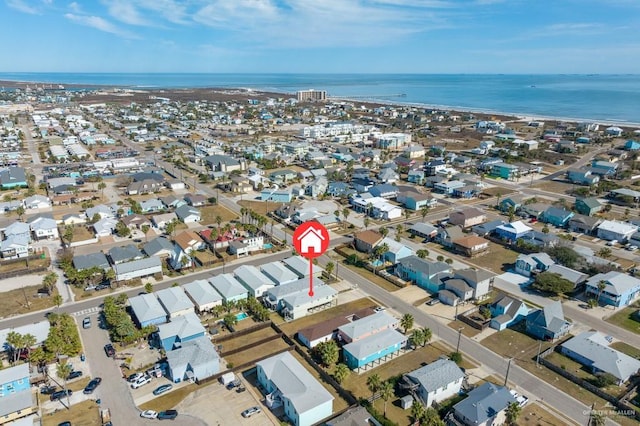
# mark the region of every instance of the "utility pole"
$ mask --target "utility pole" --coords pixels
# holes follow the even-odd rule
[[[510,370],[511,363],[513,359],[514,358],[509,358],[508,363],[507,369],[505,377],[504,386],[506,387],[508,382],[508,378]]]
[[[456,353],[459,353],[459,349],[461,340],[462,329],[463,331],[464,327],[460,327],[458,330],[458,337],[456,349]]]
[[[536,359],[536,364],[539,369],[539,361],[540,357],[541,349],[542,340],[539,341],[539,346],[538,353]]]

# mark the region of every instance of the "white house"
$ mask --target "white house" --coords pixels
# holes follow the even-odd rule
[[[330,416],[333,410],[333,397],[296,359],[290,352],[284,352],[256,363],[258,381],[262,386],[267,394],[265,402],[270,409],[274,409],[283,406],[285,415],[296,426],[311,426]]]
[[[194,305],[181,287],[170,287],[165,289],[157,291],[156,294],[157,298],[168,314],[169,319],[185,314],[189,312],[194,312]]]
[[[261,273],[259,269],[252,265],[242,265],[235,269],[234,274],[235,278],[249,291],[249,295],[255,298],[262,297],[267,291],[275,286],[273,281],[262,273]]]
[[[30,227],[33,234],[35,240],[48,239],[57,239],[59,235],[57,224],[55,220],[51,218],[45,217],[39,217],[30,221]]]
[[[440,402],[458,394],[465,378],[465,373],[459,368],[455,362],[445,358],[442,358],[409,373],[404,376],[404,383],[400,386],[405,386],[409,388],[415,396],[421,400],[425,407],[429,407],[435,402]]]
[[[23,202],[24,208],[29,210],[36,209],[44,209],[51,208],[52,206],[51,200],[47,197],[37,194],[30,197],[25,198]]]
[[[224,302],[233,302],[245,299],[248,297],[248,290],[231,274],[220,274],[209,279],[210,284],[222,297]]]
[[[638,231],[638,227],[627,223],[615,221],[605,220],[597,227],[597,237],[609,241],[617,240],[619,242],[625,241]]]
[[[216,306],[222,305],[222,296],[211,286],[207,280],[195,280],[182,286],[182,287],[186,293],[193,302],[198,313],[202,313],[210,311]]]
[[[150,276],[158,274],[162,275],[162,264],[160,258],[156,257],[149,257],[128,262],[120,263],[113,266],[115,272],[116,280],[121,281]]]

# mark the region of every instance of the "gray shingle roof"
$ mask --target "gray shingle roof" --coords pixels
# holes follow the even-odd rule
[[[467,398],[454,405],[454,410],[457,417],[464,417],[468,424],[482,424],[494,416],[507,408],[509,404],[516,401],[507,388],[487,382],[469,392]]]
[[[143,247],[144,252],[149,256],[153,256],[163,251],[173,252],[174,248],[173,244],[167,238],[163,237],[158,237],[146,243]]]
[[[398,262],[404,267],[419,272],[427,276],[431,277],[436,274],[442,272],[450,271],[452,267],[443,262],[433,262],[426,260],[420,258],[414,255],[402,259]]]
[[[185,338],[193,336],[197,334],[204,334],[206,330],[195,313],[191,313],[191,312],[173,319],[169,323],[158,325],[158,335],[161,340],[174,336],[178,336],[181,340]]]
[[[153,294],[140,294],[142,295],[131,297],[129,301],[131,308],[139,322],[142,323],[162,317],[166,319],[167,313],[158,300]]]
[[[73,264],[75,269],[79,270],[88,269],[95,266],[105,269],[110,267],[109,263],[105,255],[101,252],[100,252],[83,255],[77,255],[73,257]]]
[[[156,295],[161,303],[169,314],[188,309],[193,309],[194,307],[193,302],[188,297],[181,287],[170,287],[165,289],[157,291]]]
[[[360,361],[370,356],[386,349],[390,347],[407,341],[407,337],[394,329],[387,329],[362,339],[343,346],[343,350],[348,352]]]
[[[261,273],[259,269],[252,265],[242,265],[234,270],[235,276],[240,283],[249,289],[255,290],[259,289],[264,286],[271,287],[275,285],[271,279]]]
[[[220,301],[222,301],[221,295],[211,286],[207,280],[196,280],[181,286],[185,291],[197,305],[202,306]]]
[[[161,262],[160,258],[156,257],[150,257],[114,265],[114,269],[117,276],[135,271],[139,271],[144,270],[151,268],[161,268]]]
[[[298,279],[298,276],[280,262],[272,262],[261,266],[261,269],[263,273],[273,280],[276,285],[296,280]]]
[[[109,256],[114,263],[121,262],[137,258],[138,257],[143,257],[142,253],[136,246],[132,244],[127,244],[129,245],[112,247],[108,252]]]
[[[221,294],[224,299],[232,298],[240,296],[244,294],[246,297],[247,293],[247,290],[233,275],[229,274],[222,274],[217,276],[211,277],[209,280],[210,284],[214,287],[217,292]]]
[[[379,330],[387,328],[392,328],[398,323],[398,319],[395,318],[383,311],[355,321],[340,327],[339,330],[344,334],[354,340],[356,340],[362,336],[367,334],[374,333]]]
[[[465,377],[464,372],[458,367],[456,363],[448,359],[442,358],[411,372],[406,375],[408,377],[413,381],[419,383],[428,393],[433,392],[447,385]]]

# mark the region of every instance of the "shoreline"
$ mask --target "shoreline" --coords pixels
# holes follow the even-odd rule
[[[523,112],[513,112],[494,110],[490,108],[481,108],[434,104],[418,102],[407,102],[370,98],[354,98],[338,96],[327,96],[327,100],[339,102],[349,102],[355,104],[374,104],[401,107],[408,107],[427,108],[453,112],[470,113],[486,115],[495,115],[513,119],[517,121],[550,121],[575,123],[588,122],[609,126],[616,126],[633,130],[640,129],[640,122],[635,122],[622,119],[605,119],[557,116]],[[243,92],[247,94],[253,93],[258,94],[275,94],[295,97],[295,93],[288,92],[263,86],[254,88],[248,87],[228,86],[219,87],[213,86],[171,87],[144,85],[119,85],[49,82],[18,80],[0,80],[0,86],[13,89],[22,88],[32,85],[62,86],[65,88],[53,87],[47,89],[52,91],[74,89],[98,90],[111,89],[119,89],[143,92],[187,91],[191,90],[234,91]]]

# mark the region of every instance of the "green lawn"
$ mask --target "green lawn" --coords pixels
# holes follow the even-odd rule
[[[634,358],[639,359],[640,359],[640,348],[635,347],[628,344],[624,342],[616,342],[612,344],[611,343],[610,347],[626,354]]]
[[[635,333],[640,334],[640,321],[638,321],[638,317],[635,315],[638,310],[638,306],[635,304],[630,307],[625,308],[606,319],[606,321],[610,323]]]

